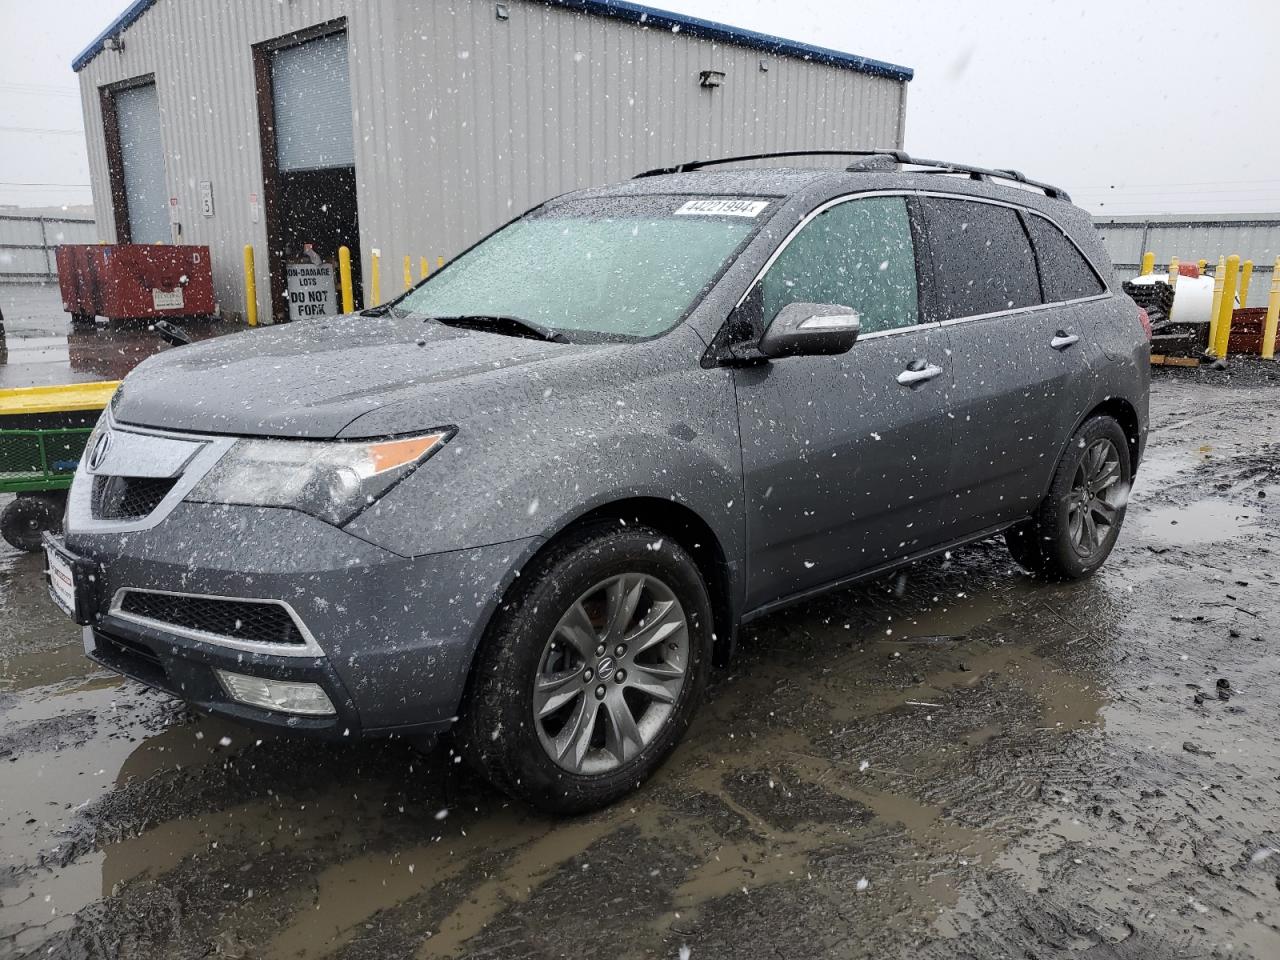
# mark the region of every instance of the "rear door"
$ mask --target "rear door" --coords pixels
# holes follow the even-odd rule
[[[1101,348],[1108,343],[1107,330],[1114,321],[1114,305],[1103,281],[1080,248],[1057,223],[1039,214],[1023,210],[1022,214],[1036,255],[1045,303],[1053,304],[1058,317],[1066,323],[1076,325],[1089,334],[1081,352],[1088,356],[1096,352],[1094,346],[1095,340]],[[1128,328],[1134,337],[1140,336],[1136,322],[1130,320]]]
[[[1085,351],[1089,345],[1085,318],[1075,310],[1044,302],[1036,261],[1022,214],[1014,206],[958,197],[924,196],[921,201],[933,270],[933,308],[946,329],[954,355],[955,452],[948,484],[955,496],[943,520],[952,540],[1029,515],[1043,496],[1061,447],[1076,422]]]
[[[843,200],[814,216],[779,254],[740,307],[741,319],[761,331],[788,302],[809,302],[849,306],[860,311],[864,333],[849,353],[838,356],[790,357],[735,371],[743,454],[749,558],[747,608],[751,609],[876,567],[936,543],[938,510],[949,468],[952,422],[945,409],[952,375],[943,332],[937,323],[921,323],[914,236],[906,200],[901,196],[878,196]]]

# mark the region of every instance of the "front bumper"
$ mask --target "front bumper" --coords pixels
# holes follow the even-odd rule
[[[363,733],[360,715],[342,680],[325,657],[301,661],[271,656],[244,658],[211,645],[194,644],[160,630],[136,624],[110,621],[84,628],[84,647],[89,658],[102,666],[189,703],[197,709],[255,727],[334,739],[357,737]],[[311,682],[321,686],[335,706],[335,716],[294,715],[257,708],[230,699],[213,671],[219,668],[279,680]],[[422,724],[422,732],[431,732],[437,725]]]
[[[78,531],[69,523],[67,549],[98,566],[94,623],[83,632],[86,652],[96,662],[193,704],[197,708],[257,726],[340,739],[372,735],[433,733],[448,727],[455,717],[475,650],[496,604],[518,569],[539,545],[538,538],[414,558],[399,556],[294,510],[182,503],[154,527],[123,533]],[[290,654],[256,652],[251,644],[230,644],[123,615],[111,602],[124,589],[286,602],[315,642]],[[213,671],[217,668],[274,679],[318,683],[335,706],[336,716],[292,716],[231,701]]]

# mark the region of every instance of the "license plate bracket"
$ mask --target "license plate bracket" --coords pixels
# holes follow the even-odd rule
[[[80,626],[92,624],[97,608],[99,574],[98,565],[77,556],[65,548],[59,539],[51,534],[45,534],[43,541],[46,554],[46,580],[51,599]]]

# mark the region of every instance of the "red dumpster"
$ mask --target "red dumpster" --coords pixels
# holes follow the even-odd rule
[[[209,251],[205,246],[179,245],[60,245],[55,249],[63,308],[71,314],[73,323],[91,322],[96,315],[111,319],[140,319],[206,317],[216,312],[212,281]]]

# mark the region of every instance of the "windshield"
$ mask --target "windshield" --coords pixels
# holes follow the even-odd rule
[[[396,304],[397,309],[434,317],[506,316],[520,318],[566,334],[569,340],[624,339],[653,337],[675,326],[764,219],[770,201],[747,198],[692,198],[683,196],[605,197],[565,202],[515,221],[480,243]]]

